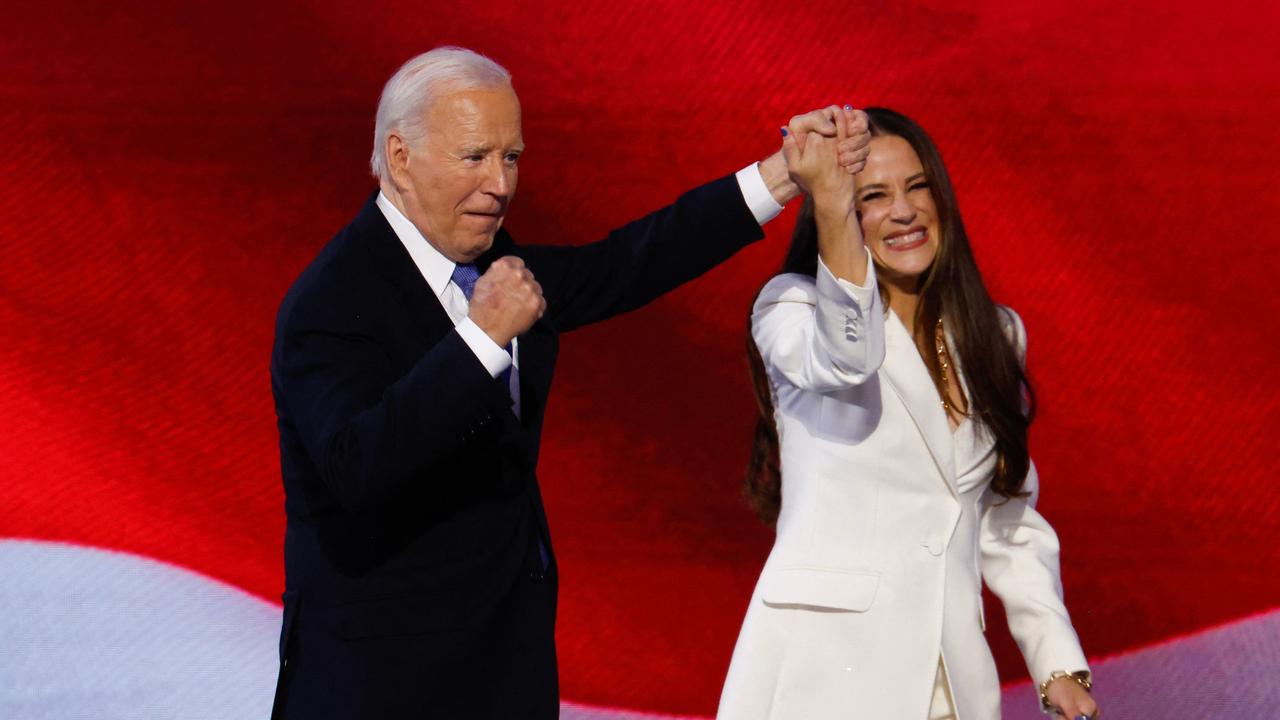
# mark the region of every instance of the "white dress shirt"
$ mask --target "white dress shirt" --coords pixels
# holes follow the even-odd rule
[[[516,415],[520,416],[520,397],[518,340],[513,338],[511,355],[501,347],[469,318],[469,302],[462,290],[451,280],[456,264],[448,259],[427,240],[418,229],[381,191],[375,202],[455,325],[455,329],[492,377],[496,378],[509,367],[514,368],[510,375],[510,390]],[[759,224],[764,224],[778,215],[782,209],[769,191],[759,171],[758,163],[753,163],[735,174],[746,204]]]

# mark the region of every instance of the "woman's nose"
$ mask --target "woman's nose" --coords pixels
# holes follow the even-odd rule
[[[901,193],[896,195],[890,208],[890,218],[896,222],[908,223],[915,219],[916,211],[909,201],[905,193]]]

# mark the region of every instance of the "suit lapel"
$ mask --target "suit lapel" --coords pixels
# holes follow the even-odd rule
[[[357,217],[356,223],[379,271],[393,285],[395,297],[423,334],[427,349],[437,343],[454,328],[454,323],[376,204],[376,190]],[[513,460],[533,471],[537,459],[537,435],[529,430],[532,424],[539,423],[550,382],[550,365],[554,362],[555,338],[552,330],[540,321],[519,339],[521,403],[523,420],[517,418],[511,408],[506,409],[504,420],[505,429],[502,442]],[[528,475],[530,498],[542,541],[550,552],[550,537],[545,512],[535,478],[531,471]],[[494,259],[513,252],[515,245],[505,230],[500,230],[492,248],[475,261],[482,275]]]
[[[955,484],[955,460],[952,434],[938,395],[927,368],[907,330],[894,312],[890,311],[885,323],[886,343],[886,356],[882,368],[892,388],[904,405],[919,430],[938,469],[952,494],[958,496]]]
[[[453,328],[453,323],[439,300],[408,257],[407,252],[405,261],[413,271],[413,275],[404,277],[395,292],[396,300],[401,303],[425,336],[429,346],[436,344]]]
[[[408,251],[396,235],[376,203],[377,191],[370,198],[357,218],[356,223],[365,239],[365,244],[381,274],[388,279],[394,288],[394,296],[424,335],[429,347],[438,342],[453,328],[453,324],[440,301],[418,269]]]
[[[395,297],[423,334],[428,347],[438,342],[454,327],[454,323],[377,206],[375,192],[357,219],[367,240],[367,245],[380,270],[395,287]],[[518,339],[521,404],[523,422],[508,409],[508,425],[525,431],[534,418],[540,417],[550,379],[544,378],[548,352],[554,353],[552,331],[540,321]],[[515,245],[505,230],[499,230],[492,247],[476,260],[477,269],[482,275],[496,258],[514,253]]]

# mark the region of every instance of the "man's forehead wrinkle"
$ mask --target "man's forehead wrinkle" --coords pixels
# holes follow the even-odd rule
[[[439,136],[455,147],[471,149],[492,149],[499,144],[523,148],[523,136],[518,111],[514,116],[511,123],[507,123],[505,118],[486,112],[474,99],[457,94],[441,98],[428,110],[428,126]]]

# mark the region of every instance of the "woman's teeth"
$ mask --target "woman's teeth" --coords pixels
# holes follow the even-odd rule
[[[906,245],[918,242],[923,241],[925,237],[925,231],[920,230],[894,237],[885,238],[885,244],[891,247],[896,247],[902,245]]]

